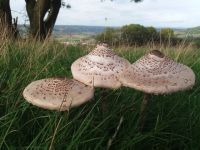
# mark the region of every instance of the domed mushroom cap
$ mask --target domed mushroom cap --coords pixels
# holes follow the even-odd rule
[[[39,107],[46,109],[63,111],[67,110],[72,107],[78,106],[86,102],[92,98],[94,93],[94,89],[91,87],[77,81],[73,79],[61,78],[48,78],[46,79],[38,80],[31,83],[24,89],[23,94],[24,98],[30,103]]]
[[[121,74],[130,64],[127,60],[116,55],[112,50],[108,48],[104,45],[97,45],[97,47],[87,55],[82,57],[78,59],[72,64],[71,68],[73,76],[75,79],[88,85],[96,87],[109,88],[118,88],[121,86],[121,82],[119,81],[119,77]]]
[[[157,50],[152,51],[141,58],[134,63],[126,70],[122,76],[121,80],[123,84],[123,85],[140,90],[146,93],[159,94],[165,94],[179,91],[188,89],[192,87],[195,83],[195,75],[192,70],[188,67],[182,64],[178,63],[171,59],[165,56],[164,55],[164,54]]]

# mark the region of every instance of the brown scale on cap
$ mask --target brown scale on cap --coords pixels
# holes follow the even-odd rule
[[[98,45],[96,48],[87,55],[82,57],[78,59],[73,63],[71,67],[72,73],[74,78],[79,81],[91,86],[106,88],[118,88],[121,86],[121,82],[118,79],[119,75],[123,73],[123,72],[130,64],[128,61],[116,55],[112,50],[107,47],[103,45]]]
[[[113,59],[114,59],[114,58],[116,55],[113,51],[103,44],[99,45],[97,45],[97,47],[92,51],[87,55],[89,55],[103,57],[109,57]]]
[[[71,107],[73,107],[78,106],[92,98],[93,96],[94,89],[92,87],[84,85],[84,84],[72,79],[63,78],[59,77],[60,78],[51,78],[39,80],[33,82],[26,87],[23,92],[23,95],[26,100],[34,105],[47,109],[56,110],[62,111],[67,110]]]
[[[156,57],[164,58],[165,56],[163,53],[158,50],[154,50],[150,51],[150,54],[153,55],[158,56]]]
[[[126,86],[132,87],[145,92],[147,93],[158,94],[170,93],[174,92],[191,88],[195,83],[195,75],[192,70],[188,67],[182,64],[178,63],[171,59],[165,56],[164,55],[164,54],[157,50],[154,50],[142,57],[134,63],[123,74],[121,78],[121,82]],[[153,55],[158,57],[162,59],[157,59],[154,57],[150,57]]]

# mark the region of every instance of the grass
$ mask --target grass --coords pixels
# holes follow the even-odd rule
[[[178,61],[192,67],[196,75],[196,84],[194,88],[188,91],[175,93],[170,95],[153,96],[145,125],[145,132],[139,133],[137,129],[142,92],[137,91],[133,89],[123,87],[117,90],[110,90],[106,98],[108,103],[108,112],[102,113],[100,102],[102,98],[99,89],[96,89],[94,99],[78,108],[71,109],[69,112],[60,112],[44,110],[36,107],[26,102],[22,96],[22,91],[31,81],[48,77],[63,76],[71,77],[70,67],[73,61],[87,53],[90,48],[84,47],[64,47],[54,42],[37,43],[31,42],[4,42],[0,47],[0,149],[30,149],[87,150],[101,150],[106,149],[107,143],[114,133],[117,127],[121,116],[124,116],[124,120],[115,139],[114,140],[110,149],[117,150],[125,150],[132,149],[141,150],[145,149],[162,150],[196,150],[200,149],[200,145],[199,141],[200,137],[200,76],[200,49],[185,46],[161,48],[164,53]],[[116,53],[126,58],[131,62],[136,61],[150,46],[145,47],[121,47],[115,49]]]

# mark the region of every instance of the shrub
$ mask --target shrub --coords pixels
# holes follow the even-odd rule
[[[176,37],[173,30],[169,28],[164,28],[159,31],[159,32],[153,27],[145,27],[141,25],[137,24],[129,24],[131,25],[126,25],[121,28],[122,29],[110,28],[106,28],[104,32],[96,36],[96,40],[100,42],[106,43],[110,45],[117,45],[121,44],[130,45],[137,45],[139,46],[147,44],[149,42],[159,43],[159,45],[161,40],[162,42],[162,44],[167,45],[171,44],[172,45],[176,45],[182,42],[183,40]]]
[[[162,38],[166,39],[173,38],[175,37],[174,32],[172,29],[168,28],[164,28],[160,30],[160,34]]]
[[[144,44],[147,40],[148,32],[147,28],[146,28],[143,26],[136,24],[130,24],[132,25],[127,25],[122,27],[121,30],[121,34],[122,40],[125,44],[134,45],[140,45]]]
[[[157,31],[154,27],[146,27],[146,28],[148,32],[147,38],[147,42],[151,41],[155,42],[159,40],[159,35]]]
[[[100,42],[106,43],[110,45],[114,45],[118,43],[119,42],[120,34],[119,36],[120,32],[119,33],[118,29],[110,28],[106,28],[103,33],[100,34],[96,36],[96,40]]]

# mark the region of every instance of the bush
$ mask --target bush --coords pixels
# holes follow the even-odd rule
[[[122,27],[121,32],[122,41],[126,44],[133,45],[143,45],[147,40],[148,35],[149,37],[148,33],[148,29],[143,26],[136,24],[130,24],[132,25],[127,25]]]
[[[191,40],[192,41],[192,45],[196,47],[196,48],[200,48],[200,38],[196,38]]]
[[[157,31],[154,27],[146,27],[146,28],[148,32],[147,38],[147,42],[151,41],[155,42],[159,40],[159,35]]]
[[[166,39],[173,38],[175,37],[174,32],[172,29],[168,28],[164,28],[160,30],[160,34],[162,38]]]
[[[181,44],[183,41],[183,39],[176,37],[174,33],[173,29],[168,28],[164,28],[160,30],[159,33],[162,43],[165,45],[168,44],[166,45],[171,45],[176,46],[174,45]]]
[[[139,45],[137,46],[145,45],[149,42],[159,43],[160,45],[160,39],[164,45],[169,44],[175,45],[180,43],[182,40],[175,37],[174,32],[172,29],[168,28],[161,29],[159,32],[153,27],[145,27],[141,25],[137,24],[129,24],[131,25],[126,25],[121,28],[122,29],[110,28],[106,28],[104,32],[96,36],[96,40],[100,42],[106,43],[110,45],[117,45],[121,44],[130,45]]]
[[[96,36],[96,40],[100,42],[109,44],[110,45],[116,45],[120,40],[119,41],[120,35],[119,36],[120,32],[119,33],[118,29],[110,28],[106,28],[104,32]]]

